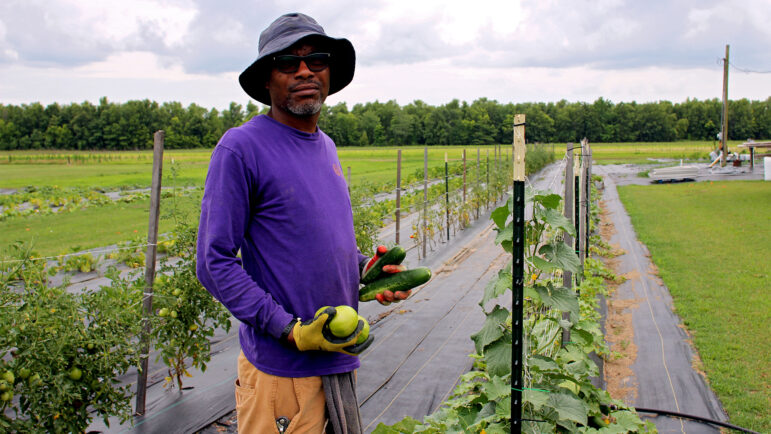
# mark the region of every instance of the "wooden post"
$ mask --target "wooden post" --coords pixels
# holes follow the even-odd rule
[[[723,87],[722,100],[723,98],[722,117],[722,123],[721,134],[722,148],[721,167],[726,167],[727,157],[728,123],[727,119],[728,109],[728,84],[729,62],[729,45],[726,45],[725,50],[724,66]]]
[[[449,189],[448,166],[448,157],[446,152],[445,155],[445,183],[446,191],[445,195],[446,211],[446,228],[447,242],[449,242],[450,234],[450,222],[449,199]]]
[[[149,348],[151,327],[150,320],[152,313],[152,301],[156,259],[162,174],[164,139],[164,130],[159,130],[154,135],[153,172],[152,176],[151,193],[145,269],[145,290],[143,296],[143,308],[142,329],[140,337],[140,367],[138,371],[136,403],[136,414],[141,415],[145,413]]]
[[[587,166],[586,175],[586,181],[585,185],[586,191],[586,206],[585,235],[586,257],[589,257],[589,242],[591,234],[590,233],[591,205],[592,198],[591,197],[591,190],[592,182],[591,178],[592,174],[592,151],[588,139],[585,138],[585,149]]]
[[[478,193],[477,201],[476,214],[476,218],[479,219],[479,203],[481,198],[480,195],[481,195],[480,188],[480,148],[478,148],[477,151],[477,171],[476,175],[477,179],[477,195]]]
[[[467,175],[466,168],[466,149],[463,149],[463,203],[465,206],[466,202],[466,173]]]
[[[398,246],[400,239],[400,220],[401,212],[400,208],[401,178],[401,148],[397,152],[397,171],[396,190],[396,194],[395,233],[395,242]]]
[[[423,222],[424,220],[423,229],[423,258],[425,258],[427,254],[427,196],[427,185],[428,175],[427,164],[428,156],[427,147],[424,147],[424,209],[424,213]]]
[[[514,129],[513,152],[514,159],[513,168],[513,205],[512,271],[512,352],[511,433],[522,433],[522,391],[524,387],[523,370],[524,314],[523,310],[524,298],[524,265],[525,235],[524,231],[525,191],[525,114],[516,114],[514,120]]]
[[[577,232],[577,236],[579,243],[579,257],[582,269],[585,261],[587,247],[585,233],[587,232],[585,222],[588,221],[587,208],[587,197],[588,199],[586,188],[587,184],[586,180],[587,170],[587,166],[586,157],[587,153],[586,146],[586,138],[581,143],[580,174],[580,189],[579,212],[580,232]]]
[[[490,175],[489,170],[490,166],[489,161],[490,163],[489,154],[489,149],[487,149],[486,152],[486,192],[485,196],[486,200],[486,207],[489,208],[490,196],[489,198],[490,192]]]
[[[564,197],[564,215],[572,224],[574,217],[574,194],[573,155],[573,143],[567,143],[566,154]],[[572,273],[567,270],[563,270],[563,287],[572,288]],[[570,341],[570,331],[563,328],[562,339],[563,344]],[[573,240],[571,235],[566,232],[564,234],[564,241],[568,246],[573,246]],[[563,319],[570,320],[570,314],[568,313],[563,313]]]

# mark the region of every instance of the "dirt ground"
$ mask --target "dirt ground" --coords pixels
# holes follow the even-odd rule
[[[615,299],[613,295],[619,283],[607,281],[609,292],[607,300],[607,316],[605,321],[606,339],[611,351],[611,356],[606,360],[603,372],[607,390],[612,397],[627,402],[634,402],[637,397],[637,380],[631,367],[637,358],[637,347],[634,342],[634,329],[632,321],[632,310],[637,309],[640,301],[636,299],[626,300]],[[608,243],[616,231],[604,203],[600,201],[601,210],[600,233],[603,240]],[[612,257],[602,259],[605,263],[614,273],[618,274],[618,262]],[[633,271],[624,276],[627,279],[633,279],[640,276],[632,276]],[[616,253],[623,253],[618,246],[612,246]]]

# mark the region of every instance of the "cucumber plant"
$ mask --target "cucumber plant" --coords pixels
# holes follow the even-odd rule
[[[593,261],[586,264],[580,298],[573,289],[561,287],[558,282],[562,270],[581,273],[579,261],[572,248],[562,241],[561,232],[574,233],[574,229],[559,211],[561,200],[559,195],[527,191],[527,201],[533,204],[533,217],[526,224],[526,242],[524,344],[523,431],[531,433],[554,432],[646,432],[656,429],[649,423],[644,423],[634,411],[591,383],[590,378],[598,374],[598,368],[589,356],[590,352],[606,355],[607,351],[600,328],[594,302],[595,295],[604,289],[603,279],[611,276],[608,271]],[[502,299],[511,291],[512,278],[510,262],[486,287],[480,305],[487,316],[482,329],[471,337],[475,344],[474,369],[461,377],[460,383],[439,410],[419,421],[408,417],[390,427],[380,423],[373,433],[384,434],[423,432],[430,433],[460,432],[508,433],[511,429],[511,392],[512,314]],[[495,242],[511,254],[513,229],[512,222],[513,203],[510,197],[507,204],[496,209],[491,216],[498,232]],[[562,329],[570,331],[571,342],[561,342]],[[563,319],[563,313],[569,313],[568,319]]]

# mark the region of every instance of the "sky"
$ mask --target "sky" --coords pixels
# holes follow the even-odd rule
[[[323,1],[263,0],[1,0],[0,5],[0,104],[96,102],[103,96],[116,102],[138,99],[195,103],[208,108],[226,108],[231,101],[244,105],[250,100],[237,83],[238,74],[257,58],[259,34],[280,14],[301,11],[315,18],[330,36],[347,38],[353,43],[358,58],[352,84],[326,100],[328,104],[395,100],[402,105],[419,100],[435,106],[457,99],[470,102],[482,97],[503,102],[593,101],[602,97],[615,103],[721,98],[725,46],[730,43],[729,99],[766,100],[771,92],[771,0],[463,0],[327,0]]]

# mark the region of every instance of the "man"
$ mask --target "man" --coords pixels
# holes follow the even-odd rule
[[[358,355],[372,343],[372,337],[357,345],[363,322],[347,338],[334,337],[325,326],[336,313],[332,307],[315,314],[322,306],[348,305],[357,310],[360,275],[368,259],[356,248],[350,200],[334,144],[316,125],[324,98],[344,88],[353,78],[355,59],[354,47],[348,40],[330,38],[315,20],[298,12],[280,17],[260,34],[258,59],[241,74],[238,81],[249,96],[271,107],[269,112],[225,133],[212,154],[202,205],[197,252],[199,281],[241,322],[239,335],[242,351],[239,357],[236,396],[239,431],[252,433],[283,432],[291,426],[294,433],[321,433],[326,425],[335,432],[356,433],[362,431],[355,395],[353,371],[359,367]],[[377,298],[383,304],[408,298],[409,290]],[[386,272],[399,272],[403,267],[392,265]]]

